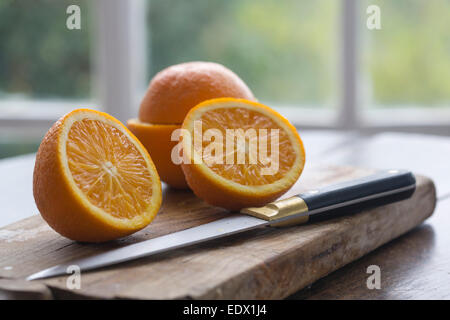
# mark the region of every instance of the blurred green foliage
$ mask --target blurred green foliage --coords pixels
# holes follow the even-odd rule
[[[150,76],[172,64],[195,60],[210,60],[224,64],[239,74],[261,100],[279,103],[322,106],[332,104],[336,95],[337,69],[339,0],[208,0],[149,0],[148,20]],[[0,95],[15,93],[33,97],[90,97],[91,73],[89,10],[88,0],[0,0]],[[361,21],[362,39],[364,46],[363,66],[369,86],[368,90],[375,105],[418,104],[430,105],[448,103],[450,99],[450,0],[367,0],[360,3],[361,18],[366,19],[365,8],[370,4],[380,5],[382,13],[382,30],[368,31],[365,27],[365,21]],[[66,28],[66,8],[71,4],[78,4],[82,10],[82,30],[72,31]]]
[[[336,35],[335,28],[338,11],[338,1],[322,0],[285,0],[281,2],[274,0],[193,0],[189,1],[169,0],[151,0],[149,4],[149,12],[150,76],[170,65],[187,61],[202,60],[219,62],[236,72],[249,86],[260,100],[290,104],[304,104],[322,106],[328,104],[334,92],[334,75]]]
[[[289,0],[284,1],[268,0],[215,0],[205,1],[151,0],[149,12],[150,75],[171,64],[194,60],[207,60],[221,62],[236,72],[244,79],[260,100],[297,105],[323,106],[335,103],[337,77],[335,73],[338,53],[339,1]],[[363,55],[362,66],[366,97],[372,106],[396,106],[411,105],[420,106],[447,105],[450,101],[450,0],[367,0],[358,2],[361,19],[360,26]],[[366,7],[374,3],[381,7],[382,30],[370,31],[366,28]]]
[[[89,30],[88,0],[0,0],[0,96],[7,94],[19,94],[29,97],[57,97],[80,98],[88,97],[90,93],[90,62],[89,47],[90,43]],[[72,4],[80,5],[82,30],[70,30],[66,29],[67,7]]]
[[[450,0],[366,0],[366,6],[362,6],[363,11],[370,4],[378,5],[381,10],[382,29],[371,31],[364,28],[363,38],[365,42],[364,55],[364,65],[366,74],[370,81],[369,85],[372,92],[372,103],[376,106],[394,106],[409,105],[429,107],[434,105],[447,106],[450,102]]]

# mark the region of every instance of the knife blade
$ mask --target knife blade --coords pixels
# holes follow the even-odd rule
[[[26,280],[33,280],[68,274],[68,267],[75,265],[83,272],[94,269],[117,264],[160,253],[251,230],[268,226],[282,227],[324,220],[405,199],[411,196],[415,189],[415,177],[411,172],[403,170],[386,170],[361,178],[347,181],[306,192],[286,199],[273,202],[263,207],[242,209],[240,214],[236,213],[224,218],[192,228],[126,246],[54,266],[28,276]]]

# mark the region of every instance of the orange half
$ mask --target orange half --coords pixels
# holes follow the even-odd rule
[[[296,129],[287,120],[274,110],[262,104],[244,99],[222,98],[209,100],[199,104],[188,113],[181,127],[189,133],[189,139],[183,138],[183,152],[185,159],[182,168],[188,184],[197,196],[211,204],[232,210],[236,210],[250,206],[260,206],[277,198],[287,191],[298,179],[303,169],[305,161],[305,153],[302,141],[299,136]],[[227,148],[227,137],[237,130],[246,133],[256,132],[256,136],[249,134],[239,144],[235,134],[233,143]],[[223,146],[221,154],[215,152],[220,149],[211,148],[211,143],[221,136]],[[200,143],[196,143],[194,137],[200,133],[203,137]],[[212,138],[210,133],[215,131],[219,136]],[[201,127],[194,125],[201,122]],[[267,140],[260,140],[263,136]],[[211,149],[217,150],[211,153]],[[264,145],[265,149],[261,150]]]
[[[153,220],[161,205],[161,184],[154,165],[148,153],[134,135],[116,119],[104,113],[87,109],[78,109],[66,115],[53,125],[42,142],[37,154],[34,172],[33,190],[36,203],[41,215],[55,231],[68,238],[79,241],[96,242],[111,240],[131,234],[145,227]]]
[[[172,187],[180,189],[183,189],[188,187],[183,173],[181,167],[173,162],[171,157],[173,148],[175,148],[179,141],[172,141],[171,137],[174,130],[181,128],[181,125],[173,124],[154,124],[142,122],[137,119],[131,119],[127,121],[127,126],[131,132],[135,135],[148,151],[157,169],[160,179]]]

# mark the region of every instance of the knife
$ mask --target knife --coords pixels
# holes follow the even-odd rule
[[[184,247],[246,231],[268,226],[275,227],[282,227],[320,221],[328,219],[409,198],[414,192],[416,184],[414,175],[410,172],[405,170],[385,170],[359,179],[351,180],[302,193],[292,197],[270,203],[263,207],[242,209],[240,213],[232,214],[228,217],[181,231],[137,243],[66,263],[57,265],[30,275],[26,280],[32,280],[68,274],[68,267],[75,265],[79,267],[82,272],[116,264]]]

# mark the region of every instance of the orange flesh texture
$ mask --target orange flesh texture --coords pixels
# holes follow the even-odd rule
[[[202,131],[203,135],[209,129],[217,129],[221,131],[223,137],[223,156],[222,164],[208,164],[203,154],[204,163],[213,171],[217,174],[227,179],[243,185],[262,185],[269,184],[284,177],[294,164],[296,159],[296,154],[288,135],[280,126],[267,116],[259,112],[244,108],[237,107],[235,108],[220,108],[207,111],[201,115]],[[263,164],[259,156],[259,148],[258,137],[260,137],[260,133],[259,129],[267,129],[267,156],[270,160],[271,151],[271,134],[275,134],[272,129],[278,129],[279,143],[279,168],[275,174],[265,175],[261,175],[261,168],[270,166],[270,163]],[[233,149],[234,164],[227,164],[226,133],[226,129],[243,129],[244,133],[249,129],[256,129],[256,141],[250,139],[251,137],[245,137],[245,160],[244,164],[238,164],[237,157],[237,148]],[[256,155],[257,159],[256,163],[251,165],[249,155],[249,143],[256,143],[257,149]],[[202,145],[203,151],[212,142],[203,140]],[[235,139],[235,147],[237,143],[237,139]]]
[[[96,120],[89,120],[85,119],[74,123],[70,129],[66,145],[69,168],[75,182],[78,187],[91,203],[114,217],[129,219],[141,214],[151,204],[152,192],[152,177],[145,160],[136,147],[120,130],[106,123]]]

